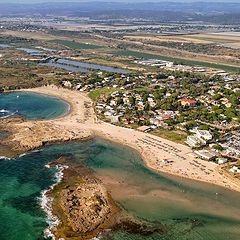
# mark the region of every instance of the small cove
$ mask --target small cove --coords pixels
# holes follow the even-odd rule
[[[12,92],[8,93],[4,93],[0,94],[0,118],[4,118],[15,115],[24,117],[29,120],[35,120],[52,119],[60,116],[66,114],[69,110],[69,104],[57,98],[45,95],[33,93],[23,92]]]

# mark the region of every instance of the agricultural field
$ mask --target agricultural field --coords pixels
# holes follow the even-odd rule
[[[240,34],[238,35],[239,34],[217,33],[211,33],[207,34],[204,34],[184,35],[184,38],[186,38],[190,40],[192,39],[195,40],[199,40],[208,42],[219,43],[240,43]]]
[[[97,49],[102,47],[102,46],[91,44],[85,43],[81,43],[74,41],[65,40],[55,39],[57,40],[52,40],[48,42],[53,43],[63,45],[70,48],[75,49]]]
[[[136,41],[142,41],[165,42],[177,42],[181,43],[186,42],[199,43],[203,43],[208,42],[203,40],[192,38],[192,39],[187,36],[186,37],[183,35],[177,36],[179,35],[174,36],[170,36],[152,35],[127,35],[123,38],[126,39]]]
[[[213,62],[217,62],[214,58],[219,56],[218,60],[224,64],[239,64],[240,54],[236,49],[240,48],[240,37],[238,34],[230,33],[225,35],[222,33],[217,34],[211,33],[213,34],[193,34],[183,35],[185,34],[163,36],[161,35],[153,35],[149,34],[141,35],[127,35],[122,38],[132,44],[143,44],[143,47],[162,48],[162,52],[169,48],[169,55],[181,58],[183,54],[190,59],[194,56],[194,59],[198,59],[200,61]],[[168,55],[164,53],[163,55]],[[175,53],[173,52],[175,49]]]

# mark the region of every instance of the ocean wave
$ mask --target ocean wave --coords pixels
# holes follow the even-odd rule
[[[52,167],[48,164],[46,164],[45,166],[46,168],[50,168]]]
[[[65,165],[56,165],[55,168],[57,171],[55,174],[54,179],[55,177],[55,182],[53,185],[52,184],[48,190],[45,190],[41,192],[41,197],[39,198],[41,207],[46,214],[47,216],[47,221],[48,227],[44,230],[44,234],[45,238],[49,239],[50,238],[54,240],[55,240],[55,237],[53,233],[52,234],[52,229],[60,224],[60,220],[53,214],[52,209],[53,198],[49,196],[50,191],[58,184],[62,181],[64,175],[63,171],[69,167]],[[44,166],[51,169],[50,165],[49,166],[48,164]]]
[[[43,151],[39,149],[31,151],[31,153],[37,153]]]
[[[39,152],[42,150],[32,150],[34,151],[27,152],[19,155],[18,157],[21,158],[27,155],[31,155],[30,154]]]
[[[22,153],[24,154],[20,154],[19,157],[20,158],[21,158],[29,154],[30,153]]]
[[[0,160],[12,160],[14,158],[10,158],[5,156],[0,156]]]
[[[12,112],[8,110],[4,109],[0,109],[0,119],[4,119],[12,116],[16,114],[17,112],[18,114],[18,111]]]
[[[9,110],[1,109],[0,108],[0,113],[9,113],[10,111]]]

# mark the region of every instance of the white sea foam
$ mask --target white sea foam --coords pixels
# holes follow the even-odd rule
[[[42,151],[40,150],[32,150],[34,151],[27,152],[19,155],[19,158],[23,157],[32,153],[36,153]]]
[[[48,228],[45,229],[44,234],[45,238],[50,238],[54,240],[55,240],[55,237],[53,233],[52,234],[52,229],[58,225],[59,225],[60,221],[57,217],[58,216],[53,215],[52,211],[52,207],[53,197],[52,199],[49,195],[49,192],[59,183],[62,181],[64,175],[63,173],[64,169],[66,169],[69,167],[65,165],[56,165],[57,172],[55,173],[55,177],[56,181],[51,187],[50,185],[50,189],[42,191],[41,194],[40,201],[40,205],[42,209],[43,209],[47,216],[47,220]],[[46,164],[45,167],[50,168],[50,165]]]
[[[40,152],[43,150],[38,149],[36,150],[31,151],[31,153],[35,153]]]
[[[3,109],[2,110],[1,108],[0,113],[9,113],[10,111]]]
[[[0,113],[4,114],[6,115],[1,116],[0,119],[3,119],[8,118],[16,114],[18,111],[12,112],[8,110],[2,109],[1,108]]]
[[[24,154],[20,154],[19,157],[20,158],[25,156],[29,154],[30,153],[22,153]]]
[[[0,160],[12,160],[14,158],[10,158],[5,156],[0,156]]]

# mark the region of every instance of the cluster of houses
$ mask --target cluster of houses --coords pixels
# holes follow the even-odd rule
[[[146,121],[150,125],[152,129],[160,127],[168,128],[168,124],[164,120],[175,119],[179,115],[178,111],[163,110],[157,108],[157,103],[155,99],[153,94],[148,94],[148,96],[144,98],[140,93],[137,93],[125,91],[124,92],[120,91],[114,91],[105,101],[101,103],[97,103],[96,107],[97,113],[103,115],[113,123],[120,122],[126,125],[136,123],[140,125],[146,124]],[[141,116],[136,114],[136,110],[142,112]],[[126,114],[130,110],[132,114]]]
[[[69,88],[73,88],[80,91],[89,91],[103,88],[116,89],[116,90],[100,97],[95,107],[98,114],[113,123],[119,124],[131,127],[138,127],[138,131],[148,132],[158,127],[169,129],[168,120],[174,120],[181,116],[181,111],[185,109],[195,109],[198,105],[205,106],[212,113],[213,106],[231,108],[232,104],[228,95],[221,91],[217,82],[209,85],[209,89],[207,93],[193,98],[185,94],[175,98],[175,101],[182,107],[177,110],[163,110],[159,104],[159,99],[156,100],[154,91],[146,95],[146,91],[136,90],[140,85],[159,86],[159,88],[170,89],[165,91],[161,98],[164,101],[171,97],[178,85],[177,78],[169,75],[168,80],[164,81],[158,79],[156,74],[144,75],[145,74],[133,75],[128,75],[124,74],[112,75],[100,72],[96,73],[98,80],[93,82],[89,77],[78,83],[69,81],[63,81],[63,85]],[[224,149],[223,154],[208,148],[209,144],[216,145],[211,132],[206,130],[195,129],[191,130],[192,134],[187,137],[186,144],[193,148],[200,148],[195,153],[199,158],[210,161],[215,161],[219,164],[224,164],[228,161],[229,157],[235,157],[239,159],[240,155],[239,143],[240,139],[239,135],[235,134],[227,138],[224,143],[219,143]],[[203,122],[196,120],[203,124],[209,124],[210,127],[221,127],[226,128],[223,120],[219,120],[218,123]],[[235,85],[230,82],[224,85],[224,89],[234,92],[240,91]],[[221,95],[217,99],[215,95]],[[181,124],[176,125],[176,127],[180,126]],[[157,64],[162,62],[154,62]]]
[[[240,130],[236,131],[234,131],[226,137],[226,139],[224,143],[221,143],[221,145],[225,150],[225,155],[232,157],[239,158],[240,158]]]

